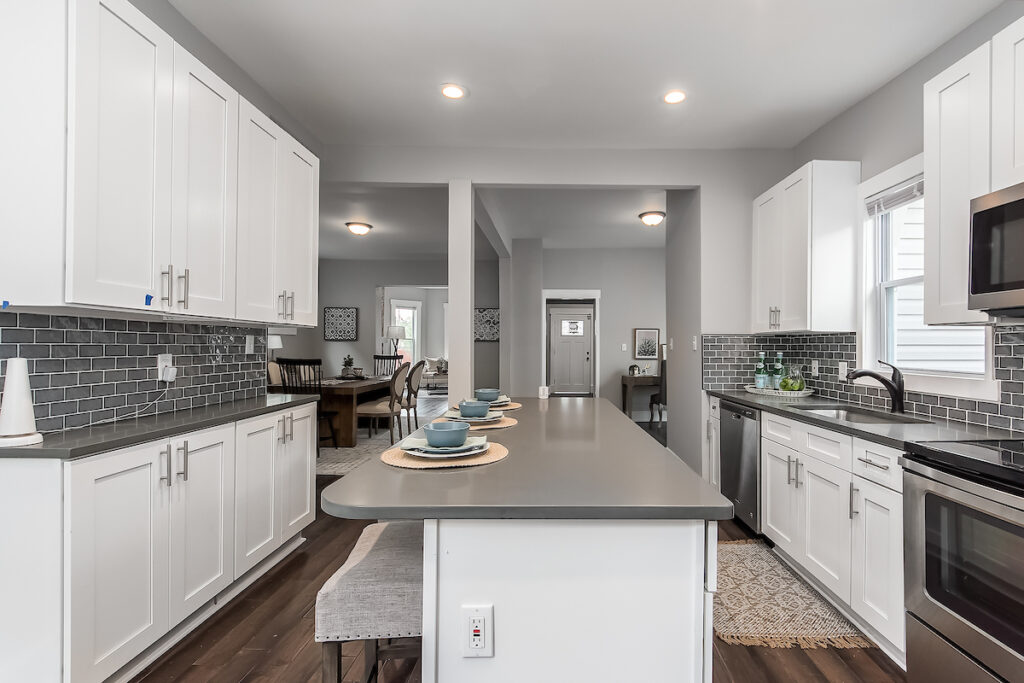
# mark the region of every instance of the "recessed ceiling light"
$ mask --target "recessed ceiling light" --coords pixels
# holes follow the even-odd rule
[[[666,215],[665,212],[659,211],[646,211],[638,215],[644,226],[653,227],[660,225],[663,221]]]
[[[453,99],[460,99],[466,96],[467,92],[465,88],[459,85],[452,83],[446,83],[441,85],[441,92],[446,98]]]
[[[686,94],[681,90],[669,90],[664,96],[664,101],[669,104],[677,104],[683,102],[686,98]]]
[[[351,222],[346,222],[346,225],[351,233],[358,236],[362,236],[367,234],[371,231],[373,226],[367,223]]]

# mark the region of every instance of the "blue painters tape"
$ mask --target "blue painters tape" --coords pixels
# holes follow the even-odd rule
[[[8,300],[3,300],[1,306],[0,304],[0,308],[4,309],[8,308],[10,304]]]
[[[149,307],[152,303],[154,296],[150,294],[146,294],[148,295],[145,295],[145,305]]]

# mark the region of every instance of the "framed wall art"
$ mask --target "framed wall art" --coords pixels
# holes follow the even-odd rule
[[[323,321],[325,341],[358,341],[358,307],[324,307],[324,316]]]
[[[500,337],[500,317],[498,308],[474,308],[474,342],[498,342]]]
[[[634,359],[639,360],[658,360],[659,354],[660,330],[647,328],[634,328]]]

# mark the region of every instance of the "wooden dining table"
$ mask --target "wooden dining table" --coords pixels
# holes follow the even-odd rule
[[[346,447],[356,446],[357,440],[357,419],[356,410],[357,404],[378,397],[386,397],[389,391],[390,375],[387,376],[348,380],[334,378],[322,380],[322,410],[336,412],[332,419],[339,446]]]

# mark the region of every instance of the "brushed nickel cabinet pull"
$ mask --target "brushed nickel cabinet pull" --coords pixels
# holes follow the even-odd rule
[[[862,457],[858,457],[857,460],[866,464],[872,466],[881,470],[888,470],[890,469],[889,465],[877,463],[867,458]]]
[[[168,444],[165,450],[161,451],[161,455],[166,456],[166,463],[164,473],[160,478],[160,481],[165,481],[167,487],[172,487],[172,453],[173,453],[171,444]]]
[[[166,291],[166,295],[161,296],[161,301],[165,302],[169,307],[173,305],[173,290],[174,284],[173,265],[169,264],[166,270],[161,271],[161,276],[166,276],[167,280]]]

